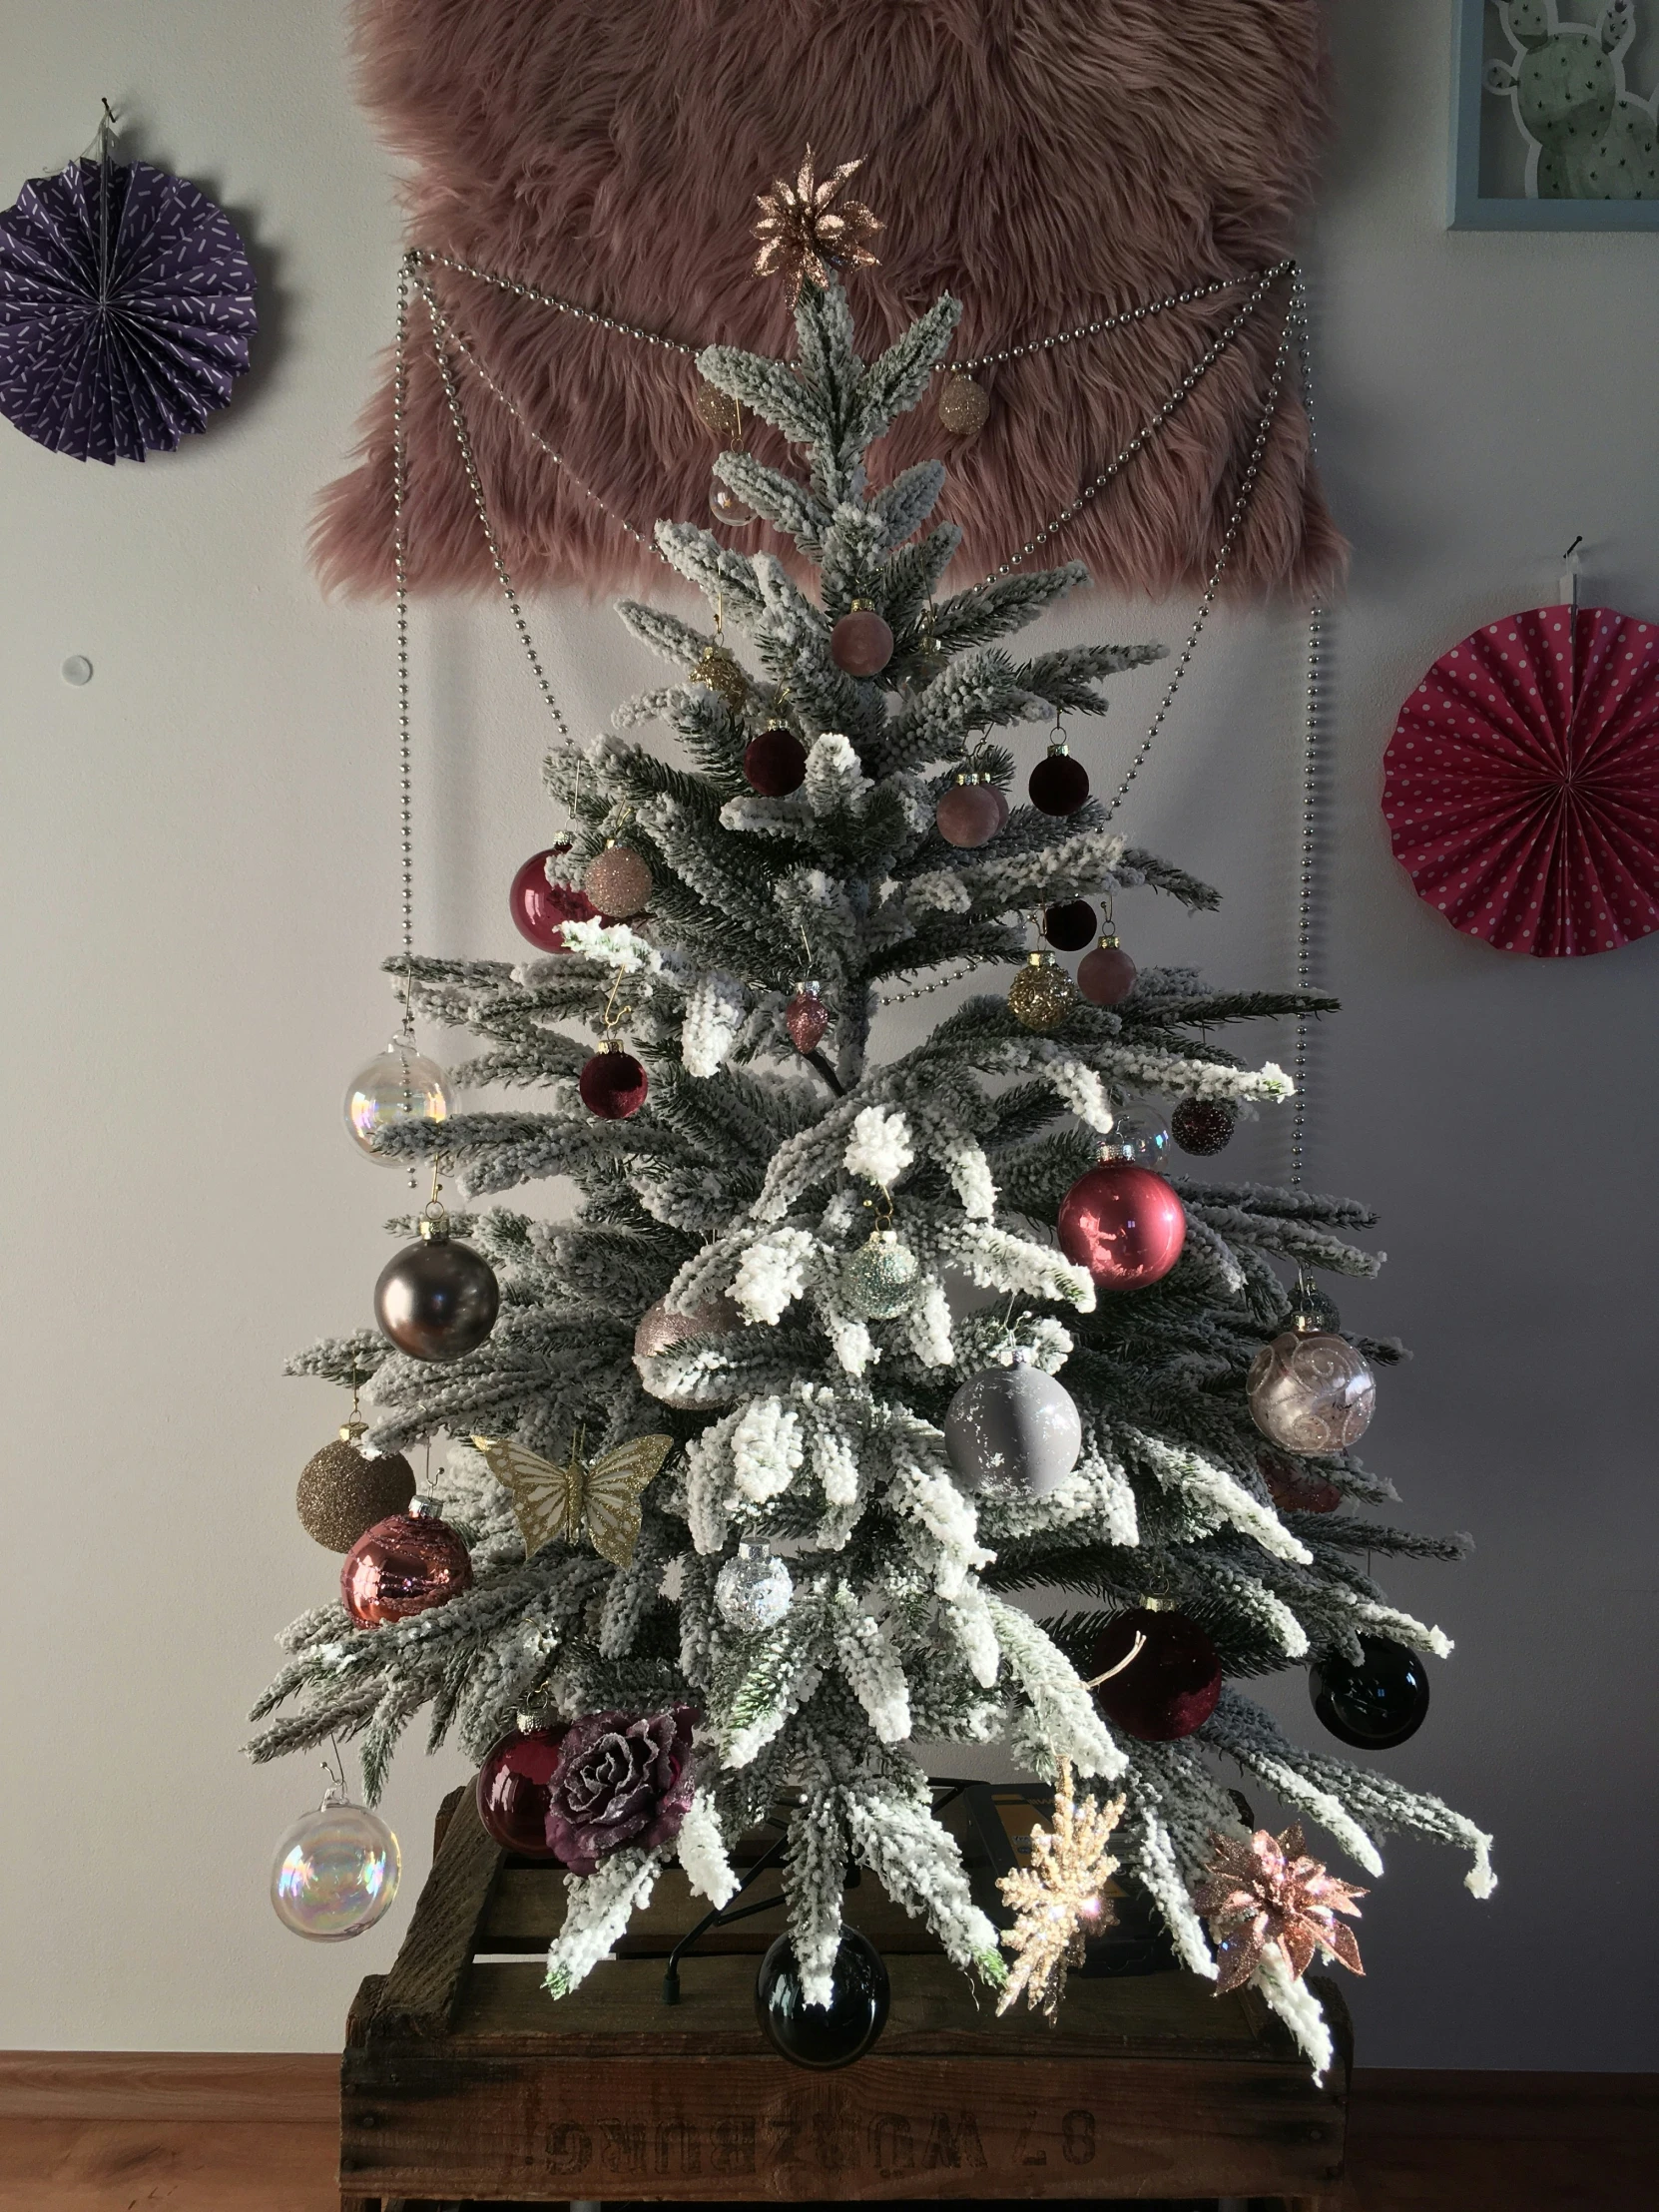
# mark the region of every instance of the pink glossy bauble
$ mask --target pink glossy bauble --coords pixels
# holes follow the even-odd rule
[[[746,781],[757,794],[771,798],[785,797],[800,789],[806,779],[808,762],[806,750],[793,732],[787,729],[775,728],[761,732],[749,742],[744,754],[743,771]]]
[[[1134,988],[1137,974],[1135,963],[1116,943],[1099,945],[1085,956],[1079,965],[1076,980],[1081,994],[1092,1003],[1101,1006],[1112,1006],[1122,1002]]]
[[[342,1603],[360,1626],[374,1626],[407,1618],[444,1603],[472,1587],[473,1574],[467,1547],[457,1532],[435,1514],[393,1514],[364,1532],[342,1562],[340,1585]]]
[[[598,909],[581,888],[573,884],[550,884],[545,864],[571,850],[568,841],[531,855],[516,872],[509,891],[509,906],[515,926],[526,939],[544,951],[555,952],[566,950],[561,925],[567,921],[598,918]]]
[[[935,818],[941,836],[954,847],[968,849],[983,846],[1006,825],[1009,809],[1006,797],[997,786],[984,782],[954,783],[938,800]]]
[[[1128,1161],[1110,1159],[1088,1172],[1075,1183],[1062,1202],[1057,1221],[1059,1243],[1066,1257],[1085,1268],[1097,1286],[1114,1292],[1146,1288],[1168,1276],[1179,1258],[1185,1242],[1186,1219],[1180,1198],[1164,1177]]]
[[[588,1060],[579,1073],[578,1086],[583,1101],[597,1117],[609,1120],[629,1118],[643,1107],[648,1091],[648,1078],[645,1068],[634,1056],[626,1052],[601,1050]]]
[[[475,1795],[480,1821],[489,1835],[507,1850],[523,1857],[550,1860],[557,1858],[546,1842],[546,1819],[551,1784],[566,1732],[564,1724],[512,1732],[498,1741],[487,1755],[476,1778]]]
[[[830,633],[830,655],[836,666],[854,677],[871,678],[886,667],[892,656],[894,641],[890,627],[874,608],[856,608],[837,620]]]

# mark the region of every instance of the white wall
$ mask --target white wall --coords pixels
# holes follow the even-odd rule
[[[407,1853],[406,1896],[379,1932],[331,1952],[286,1937],[263,1897],[272,1842],[313,1793],[310,1771],[248,1769],[236,1752],[279,1624],[328,1593],[333,1569],[291,1518],[293,1476],[339,1415],[332,1392],[279,1378],[284,1352],[364,1318],[397,1181],[351,1155],[336,1123],[340,1084],[390,1026],[376,958],[395,941],[389,615],[320,604],[300,552],[311,492],[336,469],[389,319],[397,233],[386,166],[348,100],[334,6],[0,0],[0,175],[9,189],[85,143],[101,92],[134,115],[136,150],[202,181],[238,216],[260,262],[266,328],[248,387],[205,438],[143,467],[79,468],[0,427],[0,648],[3,652],[8,1466],[3,1737],[9,1796],[0,2044],[329,2047],[357,1976],[387,1965],[426,1863],[429,1812],[461,1766],[405,1753],[389,1801]],[[1634,2067],[1659,2058],[1650,2014],[1654,1510],[1648,1260],[1659,1218],[1652,1148],[1654,943],[1571,964],[1511,959],[1455,935],[1416,901],[1390,859],[1378,811],[1381,754],[1397,703],[1430,659],[1480,621],[1553,595],[1557,550],[1583,531],[1595,596],[1659,617],[1650,367],[1659,329],[1650,239],[1446,236],[1441,227],[1447,0],[1334,0],[1345,109],[1316,250],[1329,481],[1358,551],[1337,639],[1340,759],[1323,968],[1348,1009],[1322,1038],[1312,1178],[1378,1202],[1387,1275],[1347,1302],[1354,1322],[1412,1341],[1416,1364],[1388,1377],[1373,1440],[1417,1525],[1479,1532],[1469,1566],[1394,1577],[1459,1636],[1422,1734],[1387,1763],[1498,1830],[1499,1897],[1474,1906],[1449,1854],[1397,1845],[1363,1928],[1370,1977],[1352,1989],[1370,2063]],[[1220,622],[1139,794],[1129,830],[1222,886],[1224,915],[1194,922],[1135,900],[1121,918],[1133,947],[1266,984],[1288,977],[1299,630],[1293,619]],[[543,833],[538,709],[498,608],[420,612],[420,942],[435,951],[511,955],[503,886]],[[573,724],[592,728],[654,672],[607,612],[565,598],[538,611]],[[1185,605],[1069,614],[1052,635],[1178,633]],[[1154,685],[1122,685],[1108,755],[1137,741]],[[84,691],[57,674],[72,652],[96,664]],[[1318,1734],[1295,1676],[1281,1709]]]

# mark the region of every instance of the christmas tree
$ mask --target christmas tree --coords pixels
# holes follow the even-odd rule
[[[1330,1000],[1210,990],[1188,969],[1134,972],[1117,953],[1087,999],[1040,961],[879,1063],[867,1051],[881,991],[948,965],[1026,963],[1028,913],[1142,884],[1205,908],[1212,892],[1108,830],[1100,804],[1006,810],[1015,761],[990,733],[1105,710],[1100,683],[1160,650],[1097,646],[1014,659],[1001,643],[1087,579],[1076,565],[937,595],[959,534],[929,521],[944,475],[931,461],[871,490],[867,449],[927,389],[958,316],[944,297],[870,364],[859,358],[845,295],[834,278],[802,287],[794,361],[710,349],[703,375],[807,454],[806,480],[733,450],[716,471],[817,570],[816,599],[777,561],[665,523],[657,543],[715,610],[714,632],[639,604],[621,612],[678,674],[617,718],[674,732],[685,766],[616,735],[557,751],[546,771],[572,841],[551,872],[585,883],[602,911],[564,924],[562,949],[522,964],[418,958],[408,982],[420,1013],[484,1041],[463,1081],[535,1087],[526,1110],[397,1122],[381,1142],[408,1157],[445,1155],[469,1200],[562,1176],[581,1194],[568,1220],[494,1208],[452,1222],[500,1278],[501,1315],[486,1343],[453,1363],[403,1357],[372,1334],[320,1345],[295,1366],[342,1382],[369,1377],[373,1445],[450,1438],[430,1500],[470,1545],[472,1586],[412,1618],[365,1629],[333,1604],[292,1625],[255,1756],[355,1736],[371,1801],[402,1730],[421,1711],[479,1759],[518,1717],[701,1715],[676,1835],[621,1843],[575,1874],[548,1980],[562,1994],[608,1951],[668,1861],[717,1904],[735,1889],[730,1847],[764,1812],[788,1807],[787,1925],[811,1999],[828,1994],[848,1868],[867,1867],[968,1972],[1000,1986],[1009,1968],[908,1745],[1003,1744],[1010,1764],[1062,1782],[1094,1778],[1122,1802],[1113,1848],[1154,1900],[1187,1966],[1230,1983],[1248,1971],[1321,2064],[1330,2039],[1301,1967],[1351,1942],[1303,1879],[1310,1938],[1281,1894],[1301,1843],[1270,1859],[1283,1938],[1238,1951],[1252,1842],[1220,1760],[1320,1827],[1375,1876],[1380,1833],[1408,1829],[1471,1849],[1475,1894],[1490,1888],[1485,1837],[1440,1802],[1288,1738],[1245,1692],[1249,1678],[1312,1662],[1355,1669],[1380,1645],[1445,1654],[1441,1634],[1390,1607],[1369,1574],[1370,1555],[1455,1556],[1458,1547],[1391,1530],[1361,1512],[1394,1493],[1329,1434],[1270,1450],[1246,1392],[1253,1359],[1292,1330],[1308,1270],[1370,1275],[1361,1207],[1292,1190],[1161,1179],[1130,1158],[1096,1166],[1127,1101],[1152,1093],[1230,1115],[1289,1094],[1277,1067],[1252,1069],[1214,1040],[1218,1026],[1329,1006]],[[651,1432],[673,1440],[629,1524],[628,1454],[609,1538],[569,1503],[568,1470]],[[533,1454],[567,1470],[566,1514],[545,1543],[513,1475]],[[1101,1222],[1088,1178],[1141,1175],[1141,1228]],[[1368,1388],[1363,1359],[1306,1311],[1299,1320]],[[1072,1609],[1039,1622],[1018,1598],[1038,1587],[1076,1593]]]

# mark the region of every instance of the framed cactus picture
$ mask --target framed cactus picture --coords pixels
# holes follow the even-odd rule
[[[1621,230],[1659,228],[1659,0],[1455,0],[1449,226],[1454,229]]]

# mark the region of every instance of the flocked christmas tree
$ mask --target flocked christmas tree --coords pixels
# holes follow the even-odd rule
[[[1288,1738],[1247,1694],[1250,1678],[1316,1662],[1365,1700],[1364,1661],[1448,1649],[1439,1633],[1391,1608],[1367,1572],[1371,1555],[1454,1556],[1457,1546],[1388,1530],[1362,1510],[1394,1494],[1349,1450],[1371,1382],[1360,1353],[1302,1313],[1286,1275],[1375,1271],[1346,1236],[1371,1218],[1351,1203],[1249,1185],[1163,1182],[1130,1156],[1096,1165],[1127,1100],[1163,1095],[1211,1133],[1290,1087],[1215,1043],[1216,1029],[1316,1002],[1208,989],[1187,969],[1140,972],[1107,947],[1079,995],[1059,969],[1029,966],[881,1063],[866,1048],[882,986],[954,963],[1025,963],[1027,914],[1143,884],[1206,907],[1206,888],[1107,831],[1098,803],[1006,810],[1013,760],[989,732],[1104,711],[1099,684],[1158,648],[1075,647],[1018,661],[1000,643],[1086,579],[1077,565],[935,597],[958,533],[928,521],[944,472],[928,462],[871,491],[866,450],[926,389],[958,314],[947,297],[866,365],[835,280],[802,288],[793,362],[712,348],[702,372],[807,454],[807,480],[729,451],[717,474],[817,567],[816,600],[771,556],[737,554],[697,527],[660,525],[659,547],[717,611],[715,635],[642,605],[622,614],[678,673],[617,720],[668,725],[684,763],[609,735],[548,762],[572,845],[550,868],[556,913],[592,911],[556,883],[585,880],[604,917],[565,921],[561,949],[525,963],[418,959],[412,995],[425,1016],[485,1041],[463,1080],[526,1086],[525,1110],[399,1122],[382,1141],[399,1154],[445,1154],[472,1199],[561,1176],[581,1194],[565,1221],[492,1208],[449,1225],[499,1277],[501,1316],[483,1345],[451,1363],[400,1356],[372,1334],[322,1345],[296,1365],[342,1382],[371,1374],[372,1445],[449,1438],[429,1500],[470,1545],[472,1585],[409,1618],[365,1626],[333,1604],[293,1624],[255,1755],[355,1735],[372,1801],[400,1732],[420,1711],[480,1759],[519,1717],[656,1716],[659,1798],[614,1838],[560,1831],[575,1876],[548,1982],[563,1993],[607,1952],[671,1859],[717,1904],[735,1887],[729,1848],[763,1811],[789,1808],[788,1924],[811,1998],[828,1992],[848,1867],[868,1867],[966,1972],[1000,1985],[1009,1968],[908,1745],[1004,1744],[1011,1765],[1122,1797],[1112,1848],[1157,1903],[1184,1962],[1229,1984],[1249,1972],[1321,2063],[1330,2040],[1301,1970],[1317,1950],[1359,1955],[1325,1908],[1319,1867],[1243,1826],[1220,1762],[1304,1815],[1374,1875],[1379,1834],[1404,1828],[1470,1848],[1477,1896],[1490,1887],[1484,1836],[1438,1801]],[[582,1489],[582,1465],[650,1433],[674,1447],[614,1463]],[[1037,1587],[1077,1594],[1069,1610],[1039,1622],[1019,1599]],[[1076,801],[1058,770],[1048,804]]]

